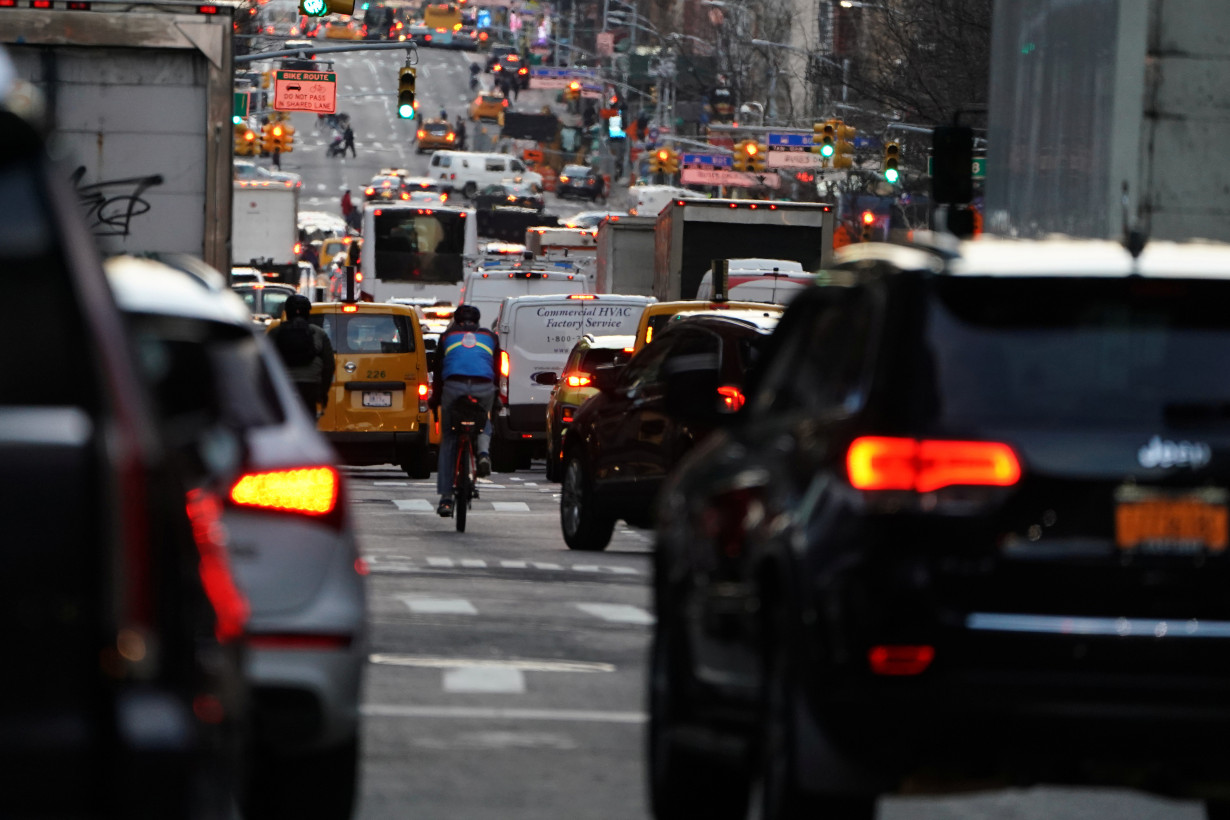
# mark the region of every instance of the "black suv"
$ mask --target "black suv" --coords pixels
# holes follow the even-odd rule
[[[651,668],[650,780],[656,818],[742,817],[749,792],[762,795],[765,818],[872,818],[875,798],[912,782],[943,789],[947,778],[995,777],[1013,782],[1125,783],[1200,796],[1202,785],[1226,790],[1230,717],[1230,378],[1230,246],[1153,243],[1137,261],[1114,242],[985,240],[942,248],[864,243],[839,253],[837,267],[792,303],[774,334],[739,421],[711,438],[680,465],[660,496],[655,579],[657,614]],[[1210,817],[1227,817],[1225,804],[1210,803]]]
[[[739,316],[694,313],[678,318],[627,363],[595,368],[594,381],[599,391],[581,406],[563,436],[560,508],[563,538],[573,550],[602,550],[609,544],[615,521],[620,518],[637,527],[653,526],[653,502],[663,481],[679,459],[710,432],[734,416],[744,402],[743,386],[778,315],[748,312]]]
[[[584,198],[596,203],[601,198],[605,198],[605,182],[595,169],[583,165],[565,165],[558,178],[556,193],[561,199],[571,197]]]

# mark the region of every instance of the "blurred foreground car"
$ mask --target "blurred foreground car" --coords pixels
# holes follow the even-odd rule
[[[361,563],[333,453],[308,416],[275,351],[254,326],[240,298],[225,288],[221,275],[198,263],[179,270],[151,260],[120,257],[107,261],[107,273],[152,381],[165,400],[159,409],[178,446],[195,454],[205,475],[204,488],[220,500],[218,524],[227,535],[230,560],[251,608],[247,632],[247,672],[253,696],[253,770],[248,780],[247,817],[303,816],[348,819],[357,782],[359,689],[365,649],[365,569]]]
[[[6,673],[0,679],[0,814],[24,818],[233,818],[245,715],[240,651],[247,610],[216,534],[216,504],[192,484],[154,411],[155,397],[148,391],[72,190],[65,170],[49,162],[39,136],[25,121],[0,107],[0,185],[10,212],[0,224],[0,279],[38,304],[38,310],[14,310],[0,326],[0,344],[15,355],[35,350],[41,365],[65,377],[11,379],[0,394],[0,612],[6,625]],[[0,53],[0,79],[16,76],[6,57]],[[12,92],[0,80],[0,106]]]
[[[877,796],[922,782],[932,793],[970,780],[1115,785],[1224,798],[1230,779],[1225,741],[1230,725],[1230,531],[1230,420],[1225,363],[1230,354],[1230,246],[1151,242],[1137,260],[1114,242],[987,240],[929,248],[865,243],[838,253],[836,269],[795,298],[775,333],[741,419],[695,450],[663,488],[655,556],[656,621],[651,670],[650,781],[656,818],[742,817],[749,788],[763,799],[757,816],[873,818]],[[680,413],[697,420],[712,417],[712,406],[685,396]],[[1227,803],[1210,802],[1209,817],[1226,818]]]
[[[751,311],[733,315],[695,315],[673,322],[658,338],[623,366],[595,368],[593,376],[599,392],[579,408],[563,435],[560,504],[561,526],[566,544],[573,550],[604,550],[609,542],[617,519],[639,527],[653,526],[654,501],[659,488],[678,460],[714,429],[728,422],[743,404],[743,385],[759,359],[759,351],[779,317]],[[682,418],[676,410],[686,396],[694,396],[713,411],[702,418]]]

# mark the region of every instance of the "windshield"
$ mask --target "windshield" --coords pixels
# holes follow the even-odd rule
[[[383,209],[374,215],[374,257],[376,278],[386,281],[446,283],[461,282],[466,231],[464,212],[436,211],[429,209]]]
[[[923,370],[935,369],[937,414],[945,421],[961,424],[984,422],[1032,425],[1143,425],[1230,424],[1230,316],[1224,308],[1230,298],[1230,282],[1123,279],[961,279],[938,280],[927,316],[929,347]]]

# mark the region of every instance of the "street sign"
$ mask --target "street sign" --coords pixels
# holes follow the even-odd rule
[[[603,86],[599,83],[583,82],[580,93],[581,98],[594,99],[603,99]]]
[[[567,88],[572,81],[591,81],[595,79],[592,72],[579,69],[547,67],[530,67],[529,89],[560,90]]]
[[[238,121],[245,120],[249,114],[249,94],[246,92],[238,92],[234,92],[233,107],[233,117]]]
[[[768,133],[766,142],[770,151],[809,151],[813,144],[813,134],[790,134]]]
[[[681,159],[681,164],[684,168],[691,167],[714,168],[728,168],[733,166],[733,157],[722,155],[696,154],[692,153],[683,153]]]
[[[761,185],[771,188],[776,188],[780,186],[780,178],[775,174],[767,174],[761,175],[716,168],[684,168],[681,172],[681,182],[685,184],[718,185],[741,187],[754,187]]]
[[[971,171],[971,177],[974,179],[985,179],[986,175],[986,157],[975,157],[972,162]],[[927,176],[933,175],[932,167],[934,158],[929,156],[927,162]]]
[[[287,70],[278,70],[275,74],[273,109],[283,111],[304,111],[322,114],[331,114],[336,112],[336,73],[330,72]]]
[[[772,150],[771,146],[766,156],[766,163],[768,167],[811,169],[821,167],[822,157],[816,154],[784,150]]]

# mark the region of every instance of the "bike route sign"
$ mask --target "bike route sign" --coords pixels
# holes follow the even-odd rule
[[[304,111],[322,114],[332,114],[336,112],[336,74],[332,72],[297,70],[279,70],[275,72],[274,93],[274,109],[281,111]]]

